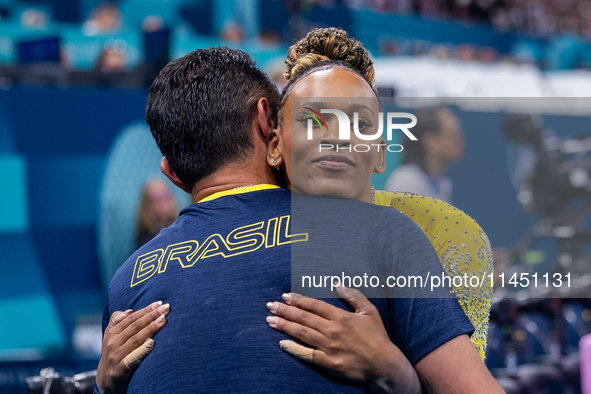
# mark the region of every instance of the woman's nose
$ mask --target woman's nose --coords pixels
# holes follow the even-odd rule
[[[331,140],[331,141],[336,140],[338,140],[340,133],[340,125],[338,121],[338,119],[330,119],[328,122],[322,125],[321,136],[321,138],[325,138]],[[337,117],[332,117],[335,118]]]
[[[338,137],[338,133],[331,134],[329,133],[326,135],[322,136],[319,143],[325,146],[332,145],[332,149],[336,149],[337,151],[344,148],[348,150],[350,150],[346,148],[350,147],[351,144],[349,140],[340,140]]]

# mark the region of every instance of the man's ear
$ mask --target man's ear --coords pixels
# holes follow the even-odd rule
[[[271,127],[269,124],[269,104],[266,98],[262,97],[257,103],[255,120],[258,130],[262,133],[267,141],[271,136]]]
[[[268,144],[267,155],[267,161],[270,166],[278,169],[283,163],[283,138],[280,127],[276,129],[270,129],[270,139]]]
[[[378,147],[379,149],[374,168],[374,173],[376,173],[381,174],[385,172],[386,165],[385,164],[386,146],[386,142],[383,138],[379,138],[381,139],[378,139]],[[382,150],[382,146],[383,144],[383,148]]]
[[[178,177],[174,172],[171,167],[166,157],[163,157],[160,164],[160,168],[162,173],[169,179],[178,187],[187,193],[192,195],[192,193]]]

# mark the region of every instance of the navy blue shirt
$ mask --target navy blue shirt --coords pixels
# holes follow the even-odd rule
[[[128,393],[248,392],[261,393],[363,392],[363,386],[339,380],[327,372],[294,358],[280,350],[279,341],[288,337],[269,327],[265,320],[269,313],[265,306],[267,302],[280,300],[282,293],[291,291],[291,272],[292,246],[316,249],[327,241],[316,230],[306,231],[306,217],[321,222],[325,235],[338,230],[343,234],[350,234],[360,246],[357,256],[374,269],[394,269],[398,266],[426,260],[441,269],[437,256],[430,243],[414,223],[395,210],[355,201],[319,199],[297,196],[298,207],[305,207],[309,200],[312,210],[298,209],[296,215],[290,192],[281,188],[227,196],[189,206],[182,211],[178,220],[131,256],[117,272],[111,282],[103,322],[105,328],[112,312],[131,308],[138,310],[157,300],[172,305],[166,326],[154,337],[155,349],[137,368],[128,387]],[[371,300],[378,310],[391,339],[413,363],[452,338],[474,330],[455,298],[409,299],[380,298]],[[322,207],[339,212],[347,212],[350,218],[345,224],[332,220],[328,212],[322,212]],[[337,298],[328,298],[327,302],[345,309],[347,303]],[[348,239],[339,239],[333,248],[350,243]],[[359,232],[374,232],[359,242]],[[290,222],[293,214],[297,217],[293,227]],[[349,222],[350,231],[342,231]]]

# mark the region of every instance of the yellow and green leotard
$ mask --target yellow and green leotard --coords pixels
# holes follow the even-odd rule
[[[443,201],[429,197],[405,192],[395,192],[375,191],[375,204],[395,208],[409,217],[422,229],[433,245],[447,274],[451,277],[468,275],[470,278],[473,274],[479,278],[489,278],[493,271],[493,262],[492,251],[488,237],[476,221],[460,210]],[[476,329],[470,338],[484,361],[485,356],[492,292],[492,287],[490,280],[486,280],[478,287],[464,286],[454,287],[458,299],[463,309]]]

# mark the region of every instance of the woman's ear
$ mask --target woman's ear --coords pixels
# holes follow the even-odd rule
[[[387,147],[386,140],[383,138],[379,138],[378,141],[378,147],[379,149],[378,154],[376,158],[376,162],[374,168],[374,173],[376,173],[381,174],[385,172],[385,163],[386,145]]]
[[[282,133],[280,127],[275,129],[270,129],[270,139],[268,144],[267,157],[267,161],[269,165],[274,168],[279,169],[283,162],[283,138]]]

